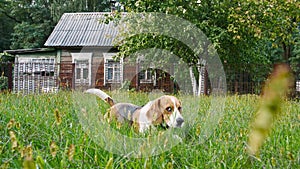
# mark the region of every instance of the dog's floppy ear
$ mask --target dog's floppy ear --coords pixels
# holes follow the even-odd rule
[[[153,124],[158,124],[162,122],[163,120],[163,113],[164,109],[162,105],[163,103],[162,98],[157,98],[159,99],[154,100],[151,107],[150,108],[147,112],[146,115],[149,120],[152,121]]]
[[[160,107],[161,107],[161,101],[160,97],[157,101],[157,106]]]

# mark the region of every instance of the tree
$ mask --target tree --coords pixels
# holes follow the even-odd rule
[[[0,42],[0,51],[2,51],[6,49],[9,49],[10,45],[11,34],[13,33],[13,28],[16,21],[15,20],[15,19],[4,9],[9,8],[9,3],[5,1],[1,1],[0,4],[0,35],[1,33]]]
[[[120,0],[128,12],[159,12],[167,14],[171,14],[187,20],[193,23],[207,35],[216,49],[224,64],[226,70],[237,72],[245,72],[251,74],[252,80],[259,82],[263,81],[269,71],[271,66],[274,62],[283,61],[297,65],[295,62],[299,61],[296,56],[295,52],[298,51],[296,45],[296,37],[299,33],[298,25],[299,21],[299,2],[295,0],[272,0],[268,1],[246,0],[241,1],[235,0],[209,0],[193,1],[185,0],[175,1],[141,0],[137,1],[125,0]],[[192,65],[196,78],[199,73],[195,68],[197,60],[193,59],[195,54],[187,49],[184,45],[169,38],[150,35],[140,35],[128,39],[120,47],[121,55],[127,56],[132,52],[136,51],[142,48],[153,47],[162,48],[174,51],[177,55],[182,56],[185,61]],[[228,81],[236,79],[235,77],[227,76]],[[257,66],[260,66],[258,70]]]
[[[267,41],[263,38],[259,39],[244,31],[243,34],[238,36],[235,32],[236,29],[246,29],[241,27],[237,28],[233,26],[235,22],[231,17],[232,13],[232,9],[236,9],[240,5],[238,1],[224,0],[209,0],[193,1],[185,0],[175,1],[141,0],[137,1],[123,0],[119,1],[126,7],[125,9],[130,12],[157,12],[174,15],[187,20],[194,24],[198,28],[204,32],[212,42],[212,46],[216,48],[221,59],[225,65],[225,69],[230,69],[236,71],[257,72],[256,64],[270,64],[269,54]],[[190,65],[192,70],[190,74],[194,74],[195,78],[192,78],[192,83],[195,83],[196,79],[200,77],[201,72],[198,71],[197,66],[200,61],[197,58],[198,53],[191,50],[184,44],[169,37],[152,34],[145,35],[141,34],[124,40],[124,43],[119,47],[121,56],[124,57],[128,56],[138,50],[145,48],[161,48],[172,51]],[[231,76],[226,78],[230,80]],[[256,77],[256,79],[261,79],[260,77]],[[244,37],[242,40],[240,36]]]
[[[1,8],[0,14],[3,15],[3,18],[6,18],[6,22],[3,23],[3,25],[8,26],[10,30],[4,32],[4,35],[10,37],[8,41],[6,46],[4,46],[2,50],[12,48],[10,49],[25,48],[31,48],[42,47],[45,39],[49,34],[52,28],[53,22],[51,21],[51,17],[48,9],[46,6],[47,1],[35,0],[37,1],[25,0],[27,1],[15,0],[6,0],[0,2]]]
[[[51,13],[51,15],[54,21],[57,22],[60,18],[63,13],[70,12],[106,12],[110,11],[110,0],[77,0],[73,1],[69,0],[52,0],[52,2],[49,6]]]
[[[257,41],[263,39],[269,41],[272,45],[273,50],[280,50],[281,56],[280,61],[288,63],[290,62],[290,58],[294,55],[292,53],[296,40],[295,36],[299,34],[299,30],[298,25],[300,21],[300,2],[296,0],[272,0],[266,1],[248,0],[243,1],[234,1],[237,5],[230,8],[230,12],[229,19],[231,23],[228,27],[228,31],[232,33],[236,43],[243,39],[247,38],[251,38]]]
[[[63,13],[68,12],[107,11],[110,9],[110,5],[109,0],[45,0],[2,0],[0,3],[0,15],[1,21],[0,31],[3,36],[0,37],[0,51],[11,48],[11,49],[24,48],[34,48],[43,47],[43,44],[62,15]]]

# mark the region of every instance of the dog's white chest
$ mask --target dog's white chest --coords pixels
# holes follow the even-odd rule
[[[140,111],[139,120],[138,118],[139,128],[139,132],[143,133],[145,131],[151,126],[152,122],[148,119],[147,114],[147,113],[150,109],[152,105],[152,101],[148,102]]]

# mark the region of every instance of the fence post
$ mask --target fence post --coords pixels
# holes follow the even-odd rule
[[[135,81],[136,85],[136,89],[139,91],[140,90],[139,81],[139,72],[140,66],[140,62],[138,59],[136,68],[136,72],[135,75],[136,73],[135,77],[136,77]]]
[[[72,63],[72,74],[71,85],[71,89],[74,90],[75,90],[75,63]]]

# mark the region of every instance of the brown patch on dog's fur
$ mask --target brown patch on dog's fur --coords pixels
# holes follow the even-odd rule
[[[104,100],[111,106],[111,107],[115,104],[113,100],[109,97]]]

